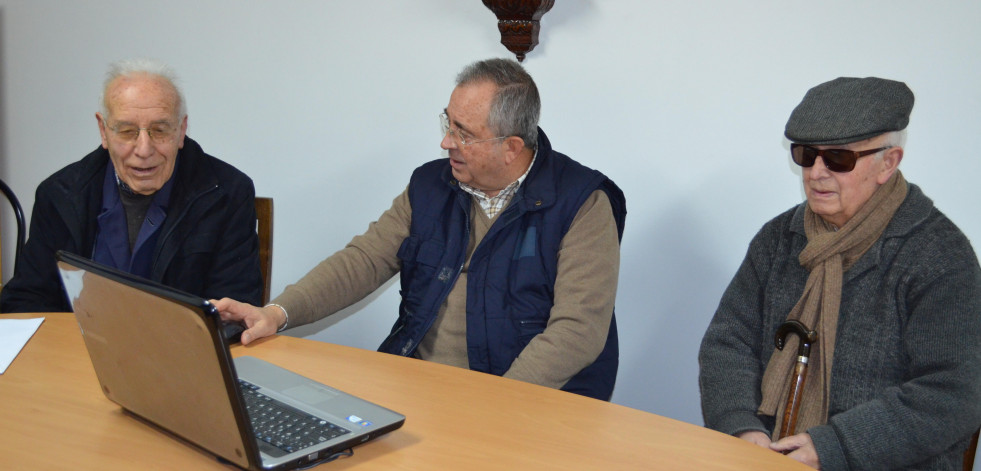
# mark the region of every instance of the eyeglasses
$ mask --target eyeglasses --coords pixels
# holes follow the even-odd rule
[[[440,123],[442,134],[444,136],[448,133],[451,137],[458,145],[459,147],[468,146],[479,143],[496,140],[505,139],[510,136],[502,136],[478,140],[466,137],[459,133],[459,131],[451,128],[449,119],[447,114],[444,112],[439,115]]]
[[[821,149],[801,144],[791,144],[791,153],[793,161],[798,165],[802,167],[808,168],[813,166],[817,157],[821,157],[826,167],[832,172],[845,173],[853,170],[857,162],[858,158],[876,153],[893,147],[889,146],[862,151],[855,151],[844,149]]]
[[[110,126],[106,123],[106,128],[112,130],[117,137],[122,141],[126,143],[134,143],[139,137],[141,131],[145,131],[152,142],[156,144],[164,144],[173,139],[177,128],[167,123],[158,123],[146,128],[142,128],[135,125],[125,124]]]

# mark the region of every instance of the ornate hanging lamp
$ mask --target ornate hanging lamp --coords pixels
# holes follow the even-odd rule
[[[539,43],[540,18],[553,7],[555,0],[481,0],[498,17],[498,28],[501,34],[501,42],[507,49],[515,54],[519,62]]]

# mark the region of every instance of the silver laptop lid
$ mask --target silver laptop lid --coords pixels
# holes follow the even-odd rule
[[[236,376],[225,340],[219,331],[220,319],[208,301],[97,264],[67,252],[58,252],[58,267],[104,395],[128,411],[240,467],[261,468],[259,454],[239,396]]]

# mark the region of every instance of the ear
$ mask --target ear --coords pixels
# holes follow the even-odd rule
[[[104,149],[108,149],[107,131],[104,117],[102,116],[100,112],[96,112],[95,115],[101,138],[101,144]]]
[[[502,145],[504,152],[505,163],[509,165],[521,156],[522,153],[525,148],[523,139],[517,136],[510,136],[503,141]]]
[[[886,183],[897,169],[904,155],[904,149],[901,147],[892,147],[884,152],[881,162],[880,170],[877,176],[877,181],[880,185]]]

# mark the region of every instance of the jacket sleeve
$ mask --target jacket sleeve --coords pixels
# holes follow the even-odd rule
[[[224,296],[255,305],[261,304],[262,300],[263,281],[259,261],[259,241],[256,229],[255,192],[253,182],[242,174],[241,181],[226,186],[229,190],[227,206],[219,209],[227,211],[226,222],[219,230],[211,266],[207,273],[203,290],[203,296],[217,299]]]
[[[78,253],[80,248],[74,246],[70,233],[55,206],[54,198],[48,185],[43,184],[37,189],[30,225],[29,236],[17,264],[17,269],[0,294],[0,312],[6,313],[23,312],[67,312],[71,310],[62,288],[55,260],[55,252],[62,248],[86,257],[92,255],[87,253]]]
[[[760,387],[765,366],[762,361],[763,329],[763,299],[773,246],[765,226],[754,238],[742,263],[726,290],[702,340],[699,353],[699,382],[703,416],[706,427],[731,435],[746,431],[759,431],[770,434],[769,428],[756,413],[762,398]]]

